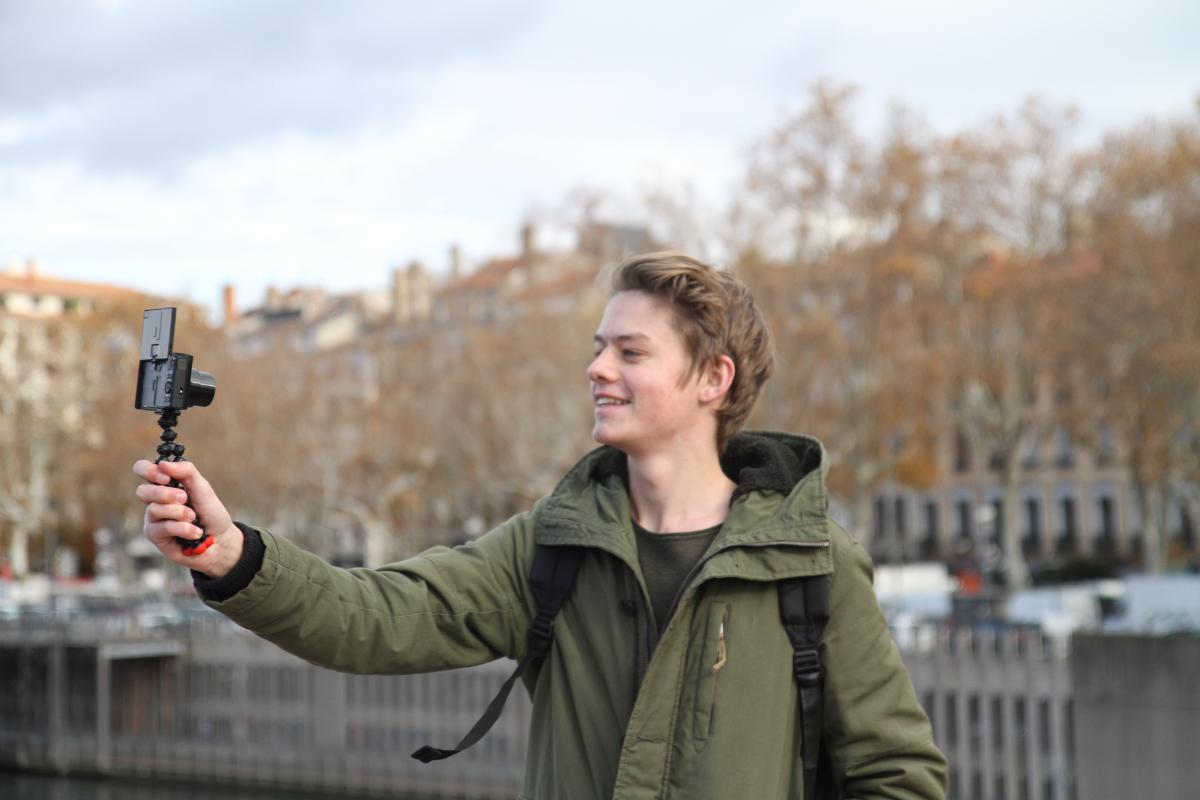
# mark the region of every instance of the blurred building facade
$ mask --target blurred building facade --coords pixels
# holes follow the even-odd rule
[[[1094,557],[1130,562],[1140,559],[1143,546],[1139,509],[1125,458],[1109,435],[1101,431],[1098,448],[1085,448],[1074,442],[1065,429],[1059,429],[1047,440],[1028,450],[1023,457],[1025,478],[1020,485],[1020,525],[1023,553],[1030,565],[1064,559]],[[1003,488],[996,463],[969,443],[959,431],[945,430],[939,455],[941,477],[936,486],[923,492],[891,482],[874,495],[872,515],[872,556],[878,561],[954,560],[955,556],[969,551],[985,564],[1000,558],[1003,517]],[[1165,534],[1174,552],[1197,553],[1198,495],[1180,486],[1160,509],[1157,499],[1151,509],[1166,522]]]
[[[30,543],[47,527],[82,519],[84,512],[77,497],[54,496],[50,471],[61,441],[97,446],[99,432],[85,422],[99,382],[108,379],[95,359],[88,357],[86,334],[73,322],[89,316],[108,303],[137,299],[141,294],[113,285],[62,280],[43,274],[32,260],[24,265],[13,264],[0,274],[0,540],[8,545],[0,556],[0,573],[23,576],[30,570]],[[47,573],[53,570],[58,548],[51,542],[44,548]]]

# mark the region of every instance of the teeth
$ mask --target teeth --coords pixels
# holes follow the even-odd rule
[[[599,405],[622,405],[627,404],[627,401],[612,398],[602,397],[597,399],[596,404]]]

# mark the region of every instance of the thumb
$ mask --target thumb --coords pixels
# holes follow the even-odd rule
[[[193,463],[189,462],[164,462],[157,465],[165,474],[181,483],[188,496],[189,505],[195,510],[204,528],[219,531],[228,528],[232,523],[230,516],[213,489]]]
[[[193,463],[186,461],[164,461],[156,462],[156,467],[167,476],[183,484],[189,495],[200,474]]]
[[[177,462],[162,461],[157,464],[159,470],[182,485],[188,496],[189,504],[198,512],[202,511],[201,507],[209,505],[216,499],[212,488],[193,463],[185,461]]]

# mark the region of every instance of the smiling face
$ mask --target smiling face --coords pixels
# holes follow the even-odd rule
[[[715,446],[716,421],[713,406],[723,392],[716,394],[703,369],[688,377],[692,360],[675,325],[674,312],[668,302],[641,291],[617,292],[608,303],[595,337],[595,358],[586,370],[592,394],[595,422],[592,436],[600,443],[612,445],[635,457],[680,446],[701,437]]]

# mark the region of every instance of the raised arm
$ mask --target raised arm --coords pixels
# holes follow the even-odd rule
[[[204,601],[243,626],[292,653],[318,665],[338,670],[365,673],[413,673],[473,665],[504,656],[519,658],[524,652],[533,606],[527,578],[533,550],[532,513],[518,515],[476,541],[457,548],[438,547],[409,559],[376,569],[339,569],[270,532],[243,525],[224,530],[209,551],[193,559],[181,553],[170,538],[191,533],[184,529],[186,513],[168,503],[148,503],[146,533],[169,559],[220,580],[235,570],[250,569],[247,582],[229,596],[209,594]],[[191,463],[164,465],[183,483],[204,522],[228,519],[227,511]],[[139,466],[152,479],[138,489],[139,499],[166,497],[158,489],[177,492],[152,482],[153,474]],[[261,564],[246,565],[247,555],[261,559]],[[239,557],[230,565],[228,560],[235,549]],[[215,585],[200,579],[199,587]],[[235,542],[223,550],[222,543]]]

